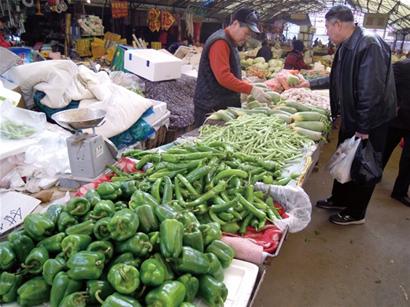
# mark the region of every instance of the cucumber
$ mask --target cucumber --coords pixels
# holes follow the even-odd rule
[[[260,88],[267,88],[267,85],[264,83],[258,82],[260,83],[254,83],[253,85]]]
[[[300,122],[296,122],[291,125],[293,127],[298,127],[314,131],[320,132],[324,132],[325,130],[325,125],[323,122],[319,121],[298,121]]]
[[[291,117],[292,115],[292,113],[287,112],[283,110],[279,110],[273,109],[275,110],[271,110],[270,113],[271,114],[280,114],[285,115]]]
[[[306,111],[304,112],[299,112],[295,113],[292,115],[292,119],[296,122],[301,121],[316,121],[327,120],[326,116],[325,116],[322,114],[312,111]]]
[[[311,111],[311,108],[307,106],[302,104],[295,101],[286,101],[286,106],[296,108],[298,112]]]
[[[278,114],[273,114],[273,116],[275,116],[281,119],[288,124],[291,123],[292,120],[290,116],[284,114],[276,113]]]
[[[298,112],[299,111],[295,108],[287,106],[278,106],[274,109],[278,110],[282,110],[289,113],[293,114]]]
[[[262,105],[257,101],[255,100],[247,103],[247,108],[252,109],[257,107],[261,107]]]
[[[319,132],[306,129],[299,127],[293,127],[294,131],[296,131],[298,134],[303,135],[316,142],[316,141],[320,141],[322,138],[322,134]]]

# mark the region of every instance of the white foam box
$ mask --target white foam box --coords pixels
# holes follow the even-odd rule
[[[157,81],[162,81],[176,79],[181,77],[182,60],[172,55],[153,49],[130,49],[125,52],[124,57],[124,68],[134,74],[154,82]]]

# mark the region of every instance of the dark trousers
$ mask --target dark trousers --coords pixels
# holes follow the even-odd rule
[[[393,151],[400,142],[401,138],[404,138],[404,145],[401,156],[399,164],[399,171],[393,188],[392,195],[399,196],[397,197],[407,196],[408,191],[410,183],[410,130],[407,130],[393,127],[389,127],[388,131],[386,144],[383,156],[383,169],[389,160],[391,155]]]
[[[194,110],[194,124],[195,128],[200,128],[198,127],[202,126],[206,119],[213,111],[212,109],[207,109],[199,107],[200,106],[195,105]]]
[[[351,181],[347,183],[342,184],[335,180],[334,181],[332,191],[332,199],[336,204],[346,206],[346,209],[341,213],[360,219],[365,217],[366,211],[368,205],[374,190],[376,184],[368,185],[363,185]],[[386,124],[371,130],[369,133],[369,140],[376,152],[383,153],[385,147],[388,125]],[[341,131],[339,133],[338,145],[347,139],[353,136],[355,132],[349,133]]]

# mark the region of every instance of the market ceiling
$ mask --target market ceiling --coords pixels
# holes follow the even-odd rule
[[[402,0],[398,1],[392,0],[335,0],[331,1],[327,0],[241,0],[237,1],[233,0],[168,0],[156,1],[146,0],[137,2],[171,6],[182,8],[190,8],[197,15],[201,15],[205,17],[216,17],[223,18],[237,9],[244,6],[254,8],[260,13],[262,20],[269,21],[276,17],[298,13],[306,13],[322,11],[332,5],[340,3],[347,3],[354,9],[366,13],[372,13],[389,14],[389,19],[388,24],[397,30],[402,31],[410,31],[410,0]]]

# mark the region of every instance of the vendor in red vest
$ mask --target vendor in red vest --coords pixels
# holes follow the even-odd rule
[[[208,114],[229,107],[241,107],[240,96],[241,93],[250,94],[257,100],[264,103],[269,102],[269,96],[261,89],[254,86],[247,82],[242,80],[241,75],[240,59],[237,47],[242,46],[251,35],[252,32],[257,33],[261,33],[257,27],[258,21],[258,17],[255,11],[246,8],[242,8],[233,14],[230,25],[224,29],[218,30],[209,37],[205,43],[201,57],[196,88],[194,97],[195,117],[195,127],[201,126],[204,122]]]
[[[12,46],[11,45],[7,40],[6,42],[3,32],[4,28],[5,29],[7,21],[7,18],[5,16],[1,16],[3,17],[0,17],[0,47],[8,48]]]

